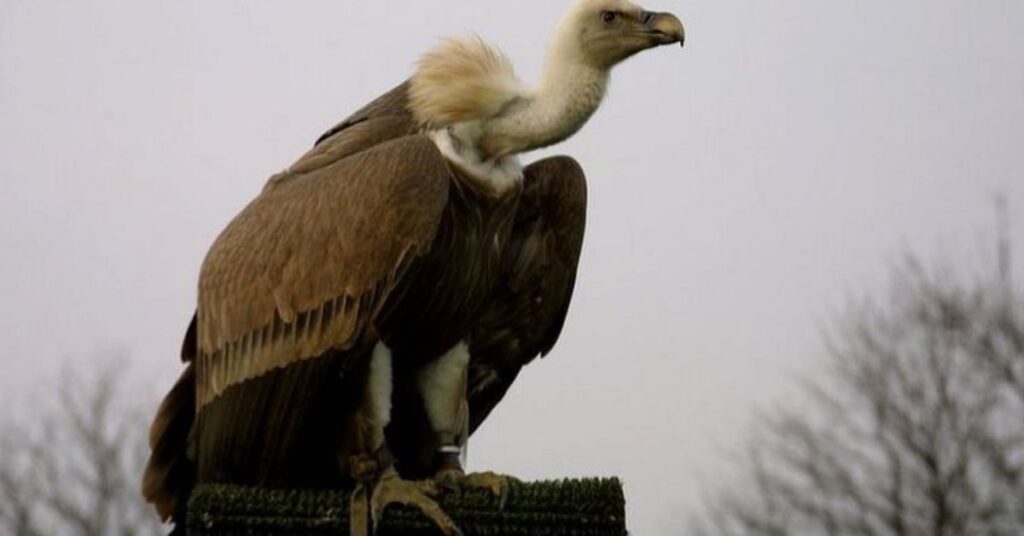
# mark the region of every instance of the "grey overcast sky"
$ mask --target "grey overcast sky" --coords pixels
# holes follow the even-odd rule
[[[631,529],[638,535],[669,533],[681,508],[694,503],[756,410],[788,397],[794,376],[817,362],[821,318],[851,295],[882,287],[890,264],[906,248],[971,264],[991,255],[992,194],[1005,191],[1016,211],[1013,236],[1024,237],[1024,6],[1019,0],[733,0],[654,0],[645,7],[676,12],[687,26],[687,46],[645,53],[617,69],[605,105],[579,135],[556,149],[580,159],[591,184],[588,231],[573,307],[558,347],[547,359],[531,365],[471,444],[470,465],[535,478],[580,475],[620,475],[626,482]],[[507,51],[523,78],[535,80],[550,33],[565,1],[344,1],[209,0],[147,1],[0,0],[0,295],[4,344],[0,397],[22,397],[47,384],[61,362],[86,363],[102,352],[125,351],[155,400],[176,378],[179,341],[194,305],[198,265],[217,232],[260,189],[265,179],[297,158],[324,129],[410,74],[415,59],[441,36],[475,32]]]

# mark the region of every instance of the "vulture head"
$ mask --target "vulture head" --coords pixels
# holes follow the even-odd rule
[[[565,16],[558,29],[551,53],[565,55],[564,61],[581,61],[599,69],[608,70],[617,64],[641,51],[658,46],[684,42],[684,29],[680,20],[673,14],[648,11],[627,0],[579,0]]]

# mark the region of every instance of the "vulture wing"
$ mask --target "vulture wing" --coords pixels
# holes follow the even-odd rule
[[[407,108],[405,83],[374,101],[323,135],[314,148],[287,170],[272,177],[260,195],[234,219],[215,242],[202,266],[198,309],[185,337],[181,356],[188,366],[161,406],[150,430],[151,455],[143,479],[144,494],[164,519],[177,515],[197,475],[193,456],[196,413],[231,386],[271,370],[314,357],[330,349],[345,349],[368,337],[374,315],[411,260],[430,246],[447,198],[450,176],[442,156],[428,138],[415,135],[416,127]],[[250,403],[242,414],[224,416],[245,430],[247,420],[259,417]],[[258,388],[249,398],[262,396]]]
[[[289,169],[272,177],[268,182],[267,188],[271,188],[294,177],[300,176],[309,170],[319,168],[389,140],[416,134],[418,129],[412,114],[408,108],[408,92],[409,82],[404,82],[368,104],[330,129],[318,138],[313,149],[301,158]]]
[[[351,138],[370,135],[356,129],[373,121],[368,119],[328,139],[267,185],[263,192],[230,223],[213,245],[202,266],[199,283],[197,400],[200,408],[229,387],[291,363],[320,355],[329,349],[346,350],[361,340],[387,295],[412,260],[430,247],[449,193],[449,169],[435,145],[426,136],[403,136],[354,152],[338,149],[352,145]]]
[[[470,361],[468,379],[468,397],[471,433],[480,425],[505,394],[523,366],[540,354],[544,355],[553,347],[561,331],[573,290],[585,227],[586,183],[582,169],[572,158],[562,156],[539,161],[524,170],[524,190],[509,243],[502,262],[505,277],[470,337]]]
[[[329,349],[347,349],[360,339],[393,285],[400,279],[410,260],[430,247],[447,197],[450,175],[445,161],[432,142],[419,134],[408,106],[408,82],[402,83],[321,135],[314,148],[286,170],[271,178],[261,194],[230,223],[213,245],[201,269],[198,320],[198,358],[200,362],[197,391],[200,407],[234,384],[296,361],[316,356]]]

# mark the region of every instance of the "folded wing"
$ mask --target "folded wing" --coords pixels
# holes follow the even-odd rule
[[[474,431],[503,397],[523,366],[553,348],[561,331],[572,295],[585,227],[586,183],[582,168],[570,157],[554,157],[533,164],[524,170],[524,190],[509,245],[503,258],[504,277],[470,337],[470,361],[468,379],[468,401],[470,409],[470,432]]]
[[[450,173],[442,156],[428,138],[414,134],[373,145],[368,149],[325,155],[332,147],[331,138],[272,181],[257,198],[233,220],[215,242],[202,265],[199,288],[197,397],[200,408],[231,386],[291,363],[319,355],[329,349],[346,349],[373,333],[368,331],[375,314],[412,259],[429,249],[447,199]],[[346,135],[336,141],[344,144]]]

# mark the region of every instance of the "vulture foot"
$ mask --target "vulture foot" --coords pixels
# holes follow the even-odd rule
[[[396,503],[416,507],[426,516],[447,536],[462,536],[462,532],[444,512],[433,498],[440,494],[437,484],[431,480],[421,481],[410,481],[401,479],[393,469],[389,469],[379,480],[373,490],[370,507],[374,531],[376,532],[385,509],[388,505]]]
[[[510,485],[520,481],[512,476],[495,473],[491,471],[465,474],[461,469],[446,469],[439,472],[434,478],[438,485],[458,493],[466,489],[484,489],[490,491],[499,501],[499,510],[503,510],[508,498]]]

